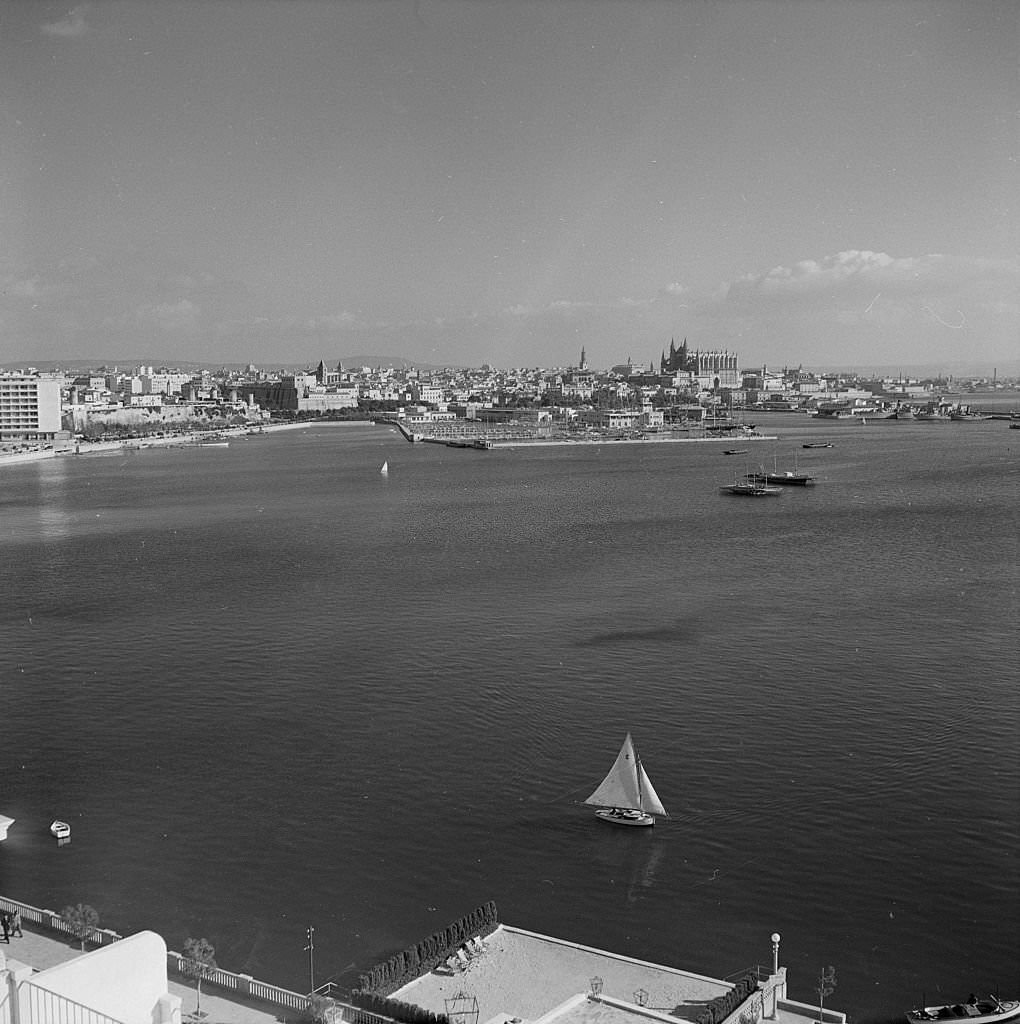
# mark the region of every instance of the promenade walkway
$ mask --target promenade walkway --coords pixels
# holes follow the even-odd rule
[[[194,985],[170,977],[168,991],[182,999],[182,1021],[197,1024],[268,1024],[280,1023],[297,1024],[303,1017],[299,1012],[258,1002],[246,1002],[225,997],[217,992],[216,986],[203,982],[201,997],[202,1017],[195,1016],[196,992]],[[0,950],[10,959],[15,959],[40,971],[81,956],[80,944],[76,941],[25,923],[23,927],[24,938],[12,937],[8,945],[0,941]]]

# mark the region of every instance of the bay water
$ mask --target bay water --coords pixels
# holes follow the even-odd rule
[[[314,426],[233,440],[228,448],[154,449],[9,466],[0,475],[0,811],[18,820],[0,849],[0,893],[51,909],[86,901],[121,934],[152,927],[178,950],[188,936],[208,937],[222,966],[305,992],[310,986],[306,928],[315,927],[314,980],[354,984],[358,972],[492,898],[509,924],[721,978],[771,959],[770,933],[779,932],[792,997],[812,1003],[820,969],[835,966],[838,985],[826,1001],[858,1021],[897,1019],[909,1006],[991,991],[1020,995],[1020,777],[1017,633],[1018,435],[1003,422],[850,426],[775,415],[759,426],[780,439],[747,443],[748,456],[723,456],[731,442],[615,444],[475,450],[407,443],[385,426]],[[629,730],[670,818],[645,831],[610,828],[580,803],[604,776]],[[760,464],[815,473],[819,485],[751,501],[718,489]],[[47,828],[56,817],[72,824],[72,843],[59,848]]]

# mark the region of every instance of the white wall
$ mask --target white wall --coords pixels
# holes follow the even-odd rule
[[[167,969],[167,950],[164,940],[154,932],[144,931],[32,976],[31,981],[34,986],[56,993],[127,1024],[150,1024],[159,1017],[156,1009],[160,999],[168,994]]]

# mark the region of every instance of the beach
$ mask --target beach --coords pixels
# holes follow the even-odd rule
[[[120,440],[86,441],[73,441],[39,444],[24,443],[3,445],[0,449],[0,467],[66,456],[91,456],[115,454],[124,451],[173,447],[190,447],[221,443],[266,433],[305,428],[311,426],[310,422],[292,423],[239,427],[213,431],[199,431],[187,434],[157,435],[127,438]]]

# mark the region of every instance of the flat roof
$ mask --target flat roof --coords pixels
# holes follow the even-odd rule
[[[486,1024],[492,1020],[534,1022],[548,1015],[559,1024],[625,1024],[634,1024],[634,1014],[650,1019],[667,1013],[692,1022],[708,1001],[731,990],[731,983],[581,945],[502,924],[486,938],[484,951],[470,958],[461,970],[442,968],[419,977],[391,994],[392,998],[411,1003],[438,1014],[448,1014],[453,1024]],[[607,1002],[587,1000],[595,979],[600,979],[600,992]]]

